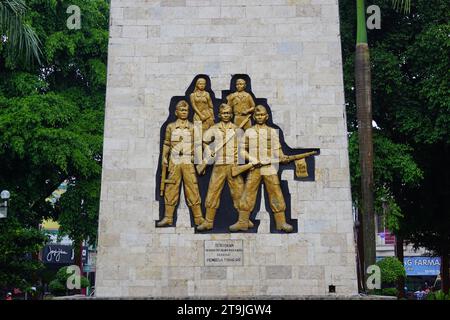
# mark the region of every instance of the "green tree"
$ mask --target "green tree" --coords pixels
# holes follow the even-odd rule
[[[9,217],[0,222],[0,292],[2,288],[9,290],[13,288],[19,288],[23,290],[27,289],[37,278],[39,272],[44,267],[41,263],[32,258],[36,255],[46,240],[45,236],[36,229],[23,227],[15,217]]]
[[[88,239],[95,244],[97,223],[101,171],[106,68],[109,6],[106,0],[83,1],[79,0],[64,1],[30,0],[26,2],[29,8],[23,18],[30,23],[42,43],[43,66],[30,68],[16,61],[8,61],[8,54],[4,51],[0,53],[0,160],[3,169],[0,173],[0,186],[12,192],[7,221],[0,221],[1,228],[13,232],[11,222],[16,221],[14,227],[20,230],[18,237],[24,237],[24,229],[39,235],[38,226],[43,218],[52,218],[60,222],[62,232],[74,239]],[[78,5],[82,13],[82,28],[78,30],[69,30],[66,25],[67,14],[66,10],[69,5]],[[46,200],[62,181],[69,181],[69,186],[60,203],[52,207]],[[30,238],[28,244],[34,251],[43,245],[42,238]],[[29,252],[30,248],[25,247],[10,256],[20,256],[21,252]],[[11,246],[7,239],[0,238],[0,246]],[[14,267],[8,278],[16,279]],[[29,267],[30,274],[34,271]]]
[[[421,0],[412,1],[411,12],[407,14],[399,13],[392,9],[390,1],[367,1],[381,6],[382,20],[381,30],[372,30],[368,33],[371,54],[373,118],[379,127],[376,131],[374,141],[379,135],[399,148],[405,148],[403,152],[405,164],[394,168],[384,162],[385,158],[376,155],[389,146],[374,144],[375,165],[379,164],[385,171],[396,173],[383,178],[375,166],[375,189],[387,188],[395,204],[393,212],[397,212],[393,230],[399,238],[403,238],[417,246],[423,246],[443,258],[443,287],[448,289],[448,263],[450,231],[450,218],[448,214],[450,185],[449,171],[445,169],[449,162],[449,138],[450,106],[448,90],[449,86],[448,71],[450,67],[449,15],[450,3],[436,0],[427,1]],[[340,1],[341,29],[344,64],[344,74],[349,130],[356,133],[357,127],[356,105],[354,97],[354,50],[352,34],[356,31],[353,1]],[[351,186],[356,199],[360,196],[355,183]],[[358,159],[353,158],[353,164],[358,163]],[[352,176],[357,171],[352,166]],[[394,154],[392,147],[389,154]],[[413,179],[404,180],[408,176]],[[401,168],[408,168],[406,172]]]
[[[92,244],[96,244],[100,193],[100,186],[101,180],[99,176],[95,179],[75,181],[69,186],[70,192],[66,193],[61,199],[59,210],[60,212],[58,220],[61,225],[60,233],[69,235],[74,243],[75,253],[80,252],[82,242],[85,240]]]
[[[357,19],[356,32],[355,67],[355,88],[358,124],[359,150],[359,161],[361,169],[361,203],[360,205],[362,225],[363,250],[362,254],[363,268],[363,273],[366,279],[366,271],[367,267],[375,263],[375,230],[374,207],[374,189],[373,160],[372,109],[372,95],[371,72],[369,48],[367,37],[365,13],[366,9],[364,0],[356,0],[356,15]],[[396,8],[408,11],[410,6],[410,0],[392,0],[392,4]]]
[[[376,130],[373,137],[374,151],[374,212],[378,215],[386,215],[387,228],[391,231],[397,231],[400,227],[400,220],[403,216],[402,211],[393,193],[392,187],[397,184],[417,186],[423,178],[423,172],[418,166],[413,157],[413,151],[411,147],[407,145],[394,142],[383,134],[380,130]],[[361,199],[360,193],[361,173],[359,163],[359,153],[357,132],[352,132],[349,138],[349,148],[352,192],[354,199]]]
[[[39,38],[25,17],[29,9],[24,0],[0,0],[0,38],[0,53],[4,47],[6,50],[6,55],[10,60],[20,58],[26,65],[30,65],[34,61],[40,62],[41,51]]]

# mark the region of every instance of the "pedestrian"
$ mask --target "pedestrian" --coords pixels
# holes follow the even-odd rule
[[[426,296],[426,291],[425,293],[424,287],[420,287],[419,290],[414,293],[415,295],[417,300],[424,300]]]

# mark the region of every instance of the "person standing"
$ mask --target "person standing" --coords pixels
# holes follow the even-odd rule
[[[256,124],[250,128],[245,133],[245,149],[244,156],[246,160],[253,164],[253,168],[250,170],[246,179],[244,190],[239,207],[239,218],[237,222],[229,227],[230,231],[244,231],[248,229],[249,221],[249,217],[255,206],[257,196],[261,183],[263,182],[268,193],[270,206],[273,212],[277,230],[289,233],[293,231],[293,227],[287,223],[285,214],[286,206],[280,185],[280,181],[278,175],[278,163],[285,163],[289,161],[287,156],[283,154],[277,131],[273,128],[268,126],[266,123],[269,118],[268,112],[264,106],[258,105],[253,116]]]
[[[255,103],[251,95],[245,91],[246,87],[246,81],[243,79],[237,79],[236,84],[236,92],[233,93],[227,96],[227,104],[232,107],[234,115],[234,124],[237,126],[241,126],[242,122],[247,120],[245,119],[254,112],[255,108]],[[248,120],[242,128],[245,130],[251,127],[251,122]]]
[[[193,119],[194,123],[201,120],[203,133],[214,124],[214,116],[212,100],[209,93],[205,91],[206,85],[206,80],[203,78],[198,78],[196,82],[194,92],[190,96],[190,101],[192,106],[194,110],[194,115]]]
[[[220,204],[220,200],[224,185],[226,180],[229,187],[234,206],[239,211],[239,201],[243,191],[244,183],[242,176],[232,177],[232,167],[238,164],[238,154],[237,131],[239,127],[232,123],[233,111],[231,107],[226,104],[222,104],[219,109],[219,114],[220,122],[211,127],[205,134],[203,139],[206,144],[210,144],[213,140],[216,148],[212,153],[214,157],[214,165],[209,184],[205,203],[206,211],[205,221],[197,228],[198,232],[213,229],[216,212]]]
[[[191,208],[194,218],[195,225],[200,225],[204,222],[201,209],[201,199],[198,187],[198,183],[193,162],[193,153],[194,127],[192,123],[188,121],[189,109],[188,103],[184,100],[177,103],[175,114],[178,119],[167,126],[164,138],[162,157],[162,165],[163,171],[168,167],[168,179],[162,182],[165,184],[163,189],[165,206],[165,215],[163,219],[157,223],[157,227],[170,226],[173,224],[173,219],[175,208],[178,203],[180,194],[180,186],[182,181],[188,206]]]

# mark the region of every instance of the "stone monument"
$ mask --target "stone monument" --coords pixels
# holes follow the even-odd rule
[[[97,297],[176,297],[180,298],[293,297],[333,294],[344,296],[357,294],[356,261],[351,200],[337,0],[183,0],[137,1],[112,0],[102,184],[99,227],[96,291]]]

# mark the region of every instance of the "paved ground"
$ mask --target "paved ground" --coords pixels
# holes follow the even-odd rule
[[[57,297],[52,298],[55,300],[245,300],[249,301],[256,300],[395,300],[398,298],[387,296],[365,295],[355,295],[349,296],[333,295],[329,295],[313,296],[285,296],[281,297],[267,296],[260,296],[252,298],[245,297],[245,298],[235,296],[231,297],[181,297],[177,298],[157,297],[129,297],[125,298],[109,297],[89,297],[78,295],[73,296]]]

